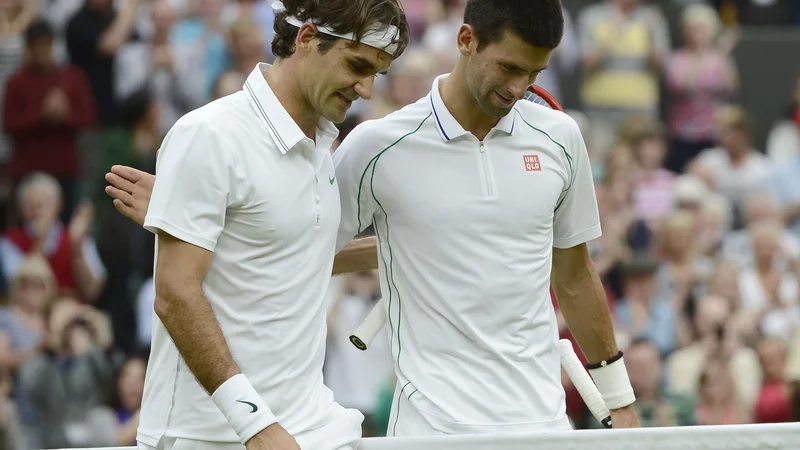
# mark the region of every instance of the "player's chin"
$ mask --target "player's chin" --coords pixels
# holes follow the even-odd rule
[[[333,123],[340,123],[344,121],[347,114],[347,110],[343,110],[340,108],[326,108],[320,115],[329,121]]]

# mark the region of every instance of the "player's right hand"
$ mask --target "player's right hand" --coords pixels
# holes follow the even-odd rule
[[[147,212],[151,195],[155,181],[155,176],[128,166],[113,166],[110,173],[106,174],[105,179],[110,185],[105,187],[105,192],[114,199],[113,203],[117,210],[125,216],[138,224],[143,225]]]
[[[269,426],[248,440],[246,444],[246,450],[301,450],[300,446],[292,436],[279,424],[276,423]]]

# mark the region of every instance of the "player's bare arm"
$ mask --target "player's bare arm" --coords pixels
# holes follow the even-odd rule
[[[180,240],[160,230],[155,280],[156,297],[154,307],[156,313],[168,331],[187,364],[199,382],[210,394],[229,378],[239,373],[239,369],[234,361],[211,307],[202,290],[202,284],[210,266],[213,254],[206,250]]]
[[[147,212],[150,199],[155,181],[155,176],[146,172],[127,166],[113,166],[105,178],[110,185],[105,188],[105,192],[113,199],[113,203],[117,210],[126,217],[138,224],[143,225]],[[371,270],[378,267],[376,238],[373,236],[355,239],[336,255],[332,273],[334,275]]]
[[[201,385],[210,393],[214,393],[226,381],[240,372],[234,360],[212,309],[203,292],[202,285],[211,263],[213,253],[180,240],[162,231],[159,236],[155,281],[156,296],[154,306],[155,311],[169,333],[187,365]],[[247,442],[247,449],[292,450],[299,449],[298,443],[276,422],[257,434]]]
[[[335,256],[332,275],[366,271],[378,268],[377,247],[377,238],[372,236],[355,239],[351,242]]]
[[[559,307],[570,330],[590,363],[612,360],[619,353],[614,336],[614,332],[604,288],[591,260],[586,244],[581,244],[567,249],[553,248],[553,269],[551,277],[551,283],[556,294]],[[621,408],[611,409],[612,424],[616,428],[639,427],[639,420],[632,404]]]

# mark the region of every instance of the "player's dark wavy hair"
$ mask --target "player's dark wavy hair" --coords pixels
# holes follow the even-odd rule
[[[465,10],[464,23],[473,26],[478,40],[478,51],[492,43],[500,41],[506,31],[510,31],[517,35],[532,46],[547,49],[555,49],[559,44],[563,36],[564,28],[564,20],[561,2],[557,0],[468,0]]]
[[[295,42],[299,28],[284,21],[287,15],[295,16],[304,21],[310,18],[316,23],[328,27],[341,34],[356,33],[356,41],[360,40],[364,32],[375,23],[394,25],[399,29],[398,48],[393,57],[398,58],[408,45],[410,39],[409,26],[400,0],[283,0],[286,11],[275,15],[274,38],[271,45],[273,54],[279,58],[288,58],[295,52]],[[320,33],[319,51],[325,53],[332,48],[338,38]]]

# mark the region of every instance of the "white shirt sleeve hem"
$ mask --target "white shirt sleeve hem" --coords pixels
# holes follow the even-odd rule
[[[565,238],[554,238],[553,243],[553,247],[561,249],[566,249],[571,248],[598,238],[602,235],[601,226],[599,223],[594,226],[581,232]]]
[[[158,217],[147,216],[144,223],[144,228],[155,234],[160,230],[165,232],[176,238],[209,251],[213,253],[215,246],[215,242],[183,230],[163,219]]]

